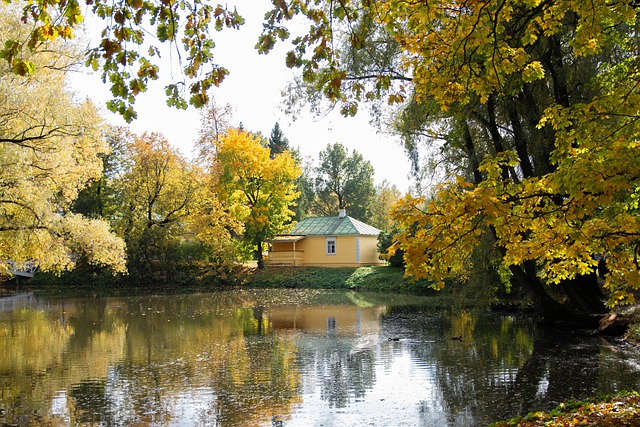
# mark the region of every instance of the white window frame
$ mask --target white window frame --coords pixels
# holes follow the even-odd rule
[[[327,237],[326,240],[325,248],[326,252],[326,255],[336,255],[337,251],[337,238],[335,237]],[[331,253],[330,249],[334,249]]]

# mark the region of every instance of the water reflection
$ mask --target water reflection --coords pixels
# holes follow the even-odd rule
[[[508,316],[477,316],[468,312],[448,313],[427,308],[429,300],[327,291],[239,291],[204,295],[99,299],[3,301],[0,319],[0,424],[35,425],[186,425],[245,426],[376,425],[473,426],[524,413],[536,408],[555,406],[559,401],[638,387],[640,379],[637,355],[600,341],[599,337],[569,331],[539,330],[532,319]]]

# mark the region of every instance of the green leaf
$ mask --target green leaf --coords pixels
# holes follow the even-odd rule
[[[16,74],[24,77],[31,74],[35,71],[35,66],[33,62],[24,60],[14,60],[14,63],[12,65],[12,71]]]

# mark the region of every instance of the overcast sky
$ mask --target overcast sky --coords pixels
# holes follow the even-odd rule
[[[215,35],[217,45],[214,51],[215,62],[231,71],[219,88],[214,88],[212,93],[219,105],[230,103],[234,108],[236,125],[242,122],[245,129],[269,136],[275,123],[279,123],[291,146],[299,149],[303,156],[317,160],[319,154],[328,144],[339,142],[351,150],[356,150],[373,165],[375,172],[374,181],[378,184],[386,179],[404,192],[409,189],[409,163],[402,149],[391,136],[377,133],[373,126],[369,124],[369,112],[363,111],[354,118],[344,118],[336,111],[322,118],[317,118],[305,109],[295,121],[283,111],[282,91],[293,78],[295,72],[287,68],[284,60],[288,45],[282,43],[269,55],[259,55],[254,48],[262,28],[262,19],[270,2],[266,0],[241,1],[237,11],[247,20],[239,31],[225,29]],[[166,107],[164,90],[167,80],[162,79],[170,70],[161,67],[161,80],[153,82],[146,93],[139,96],[136,103],[138,119],[129,125],[133,131],[140,134],[145,131],[161,133],[184,154],[190,155],[200,124],[200,112],[192,107],[184,111]],[[86,94],[102,105],[109,97],[108,87],[101,87],[99,77],[73,78],[73,85],[82,95]],[[114,124],[125,124],[120,118],[111,114],[106,114]]]

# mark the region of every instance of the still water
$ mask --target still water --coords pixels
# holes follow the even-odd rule
[[[635,350],[608,343],[598,336],[571,330],[552,331],[538,328],[534,320],[523,316],[478,315],[469,312],[429,308],[429,298],[328,291],[287,291],[238,291],[196,295],[78,299],[71,300],[27,298],[0,301],[0,425],[103,426],[479,426],[536,409],[553,407],[563,400],[640,387],[640,356]]]

